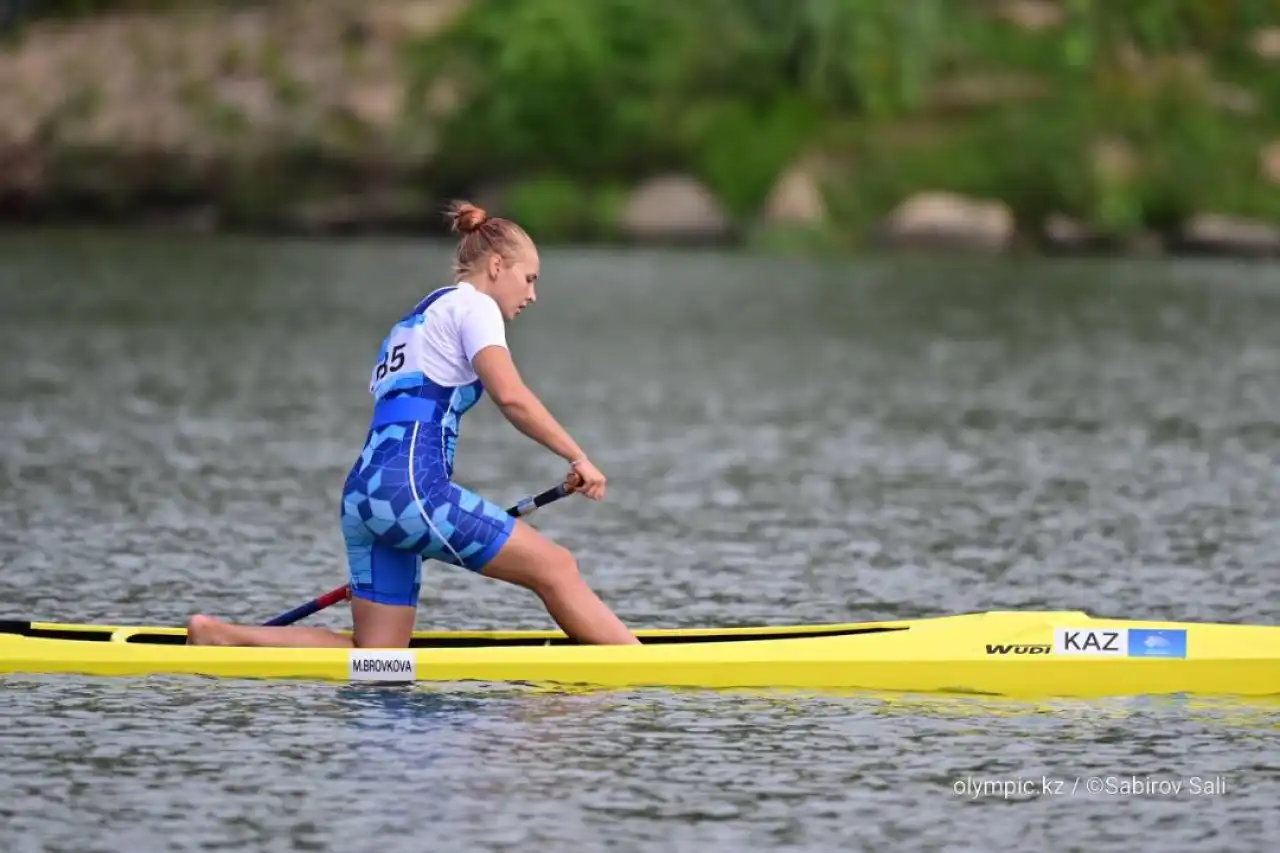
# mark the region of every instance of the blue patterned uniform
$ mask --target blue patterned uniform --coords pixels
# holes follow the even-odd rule
[[[461,418],[485,392],[479,379],[456,387],[437,384],[421,368],[421,351],[428,345],[422,331],[432,305],[456,286],[434,291],[397,323],[383,343],[369,388],[376,402],[364,447],[348,473],[341,501],[341,525],[347,548],[352,596],[390,605],[417,605],[421,579],[421,562],[423,557],[479,571],[495,556],[514,528],[515,519],[499,506],[451,482],[455,447]]]

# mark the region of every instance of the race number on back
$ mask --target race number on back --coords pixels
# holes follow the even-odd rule
[[[392,390],[427,382],[443,387],[458,387],[478,380],[471,359],[486,346],[506,346],[504,321],[497,303],[488,295],[478,292],[469,284],[461,283],[428,302],[422,315],[408,317],[393,327],[385,341],[370,376],[369,391],[377,400]]]
[[[417,370],[419,344],[414,328],[396,327],[388,338],[372,371],[369,386],[370,393],[376,398],[381,396],[401,375]]]

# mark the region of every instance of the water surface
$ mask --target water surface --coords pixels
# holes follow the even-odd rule
[[[509,331],[524,376],[611,478],[607,502],[565,501],[536,515],[537,526],[575,550],[589,579],[631,624],[643,627],[837,621],[1010,608],[1083,609],[1099,615],[1187,620],[1280,622],[1280,378],[1280,275],[1265,265],[1136,261],[873,260],[820,263],[703,254],[545,250],[538,302]],[[1277,824],[1280,711],[1275,704],[1132,698],[1089,703],[651,691],[551,692],[460,685],[410,690],[156,678],[125,681],[27,676],[0,679],[0,739],[8,771],[0,782],[0,850],[305,850],[540,849],[988,850],[1001,843],[1059,850],[1274,849]],[[197,609],[257,622],[344,581],[337,492],[365,430],[369,363],[387,326],[447,271],[448,248],[375,241],[340,244],[23,234],[0,239],[0,617],[169,624]],[[481,404],[465,419],[458,476],[503,504],[556,482],[563,466]],[[425,573],[421,627],[547,627],[534,597],[437,565]],[[1042,778],[1066,783],[1095,776],[1183,783],[1182,793],[963,795],[954,785]],[[1190,797],[1191,779],[1222,776],[1227,790]],[[346,625],[338,607],[313,622]]]

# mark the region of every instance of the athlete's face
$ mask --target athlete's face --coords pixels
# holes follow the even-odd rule
[[[496,254],[490,257],[488,271],[493,284],[491,294],[498,303],[504,317],[508,321],[512,320],[530,303],[536,300],[535,287],[540,271],[540,263],[536,249],[531,245],[526,245],[511,258],[505,259]]]

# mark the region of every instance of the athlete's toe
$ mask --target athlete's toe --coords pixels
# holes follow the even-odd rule
[[[189,618],[187,625],[188,644],[197,645],[206,645],[214,643],[220,622],[213,617],[202,614],[195,614]]]

